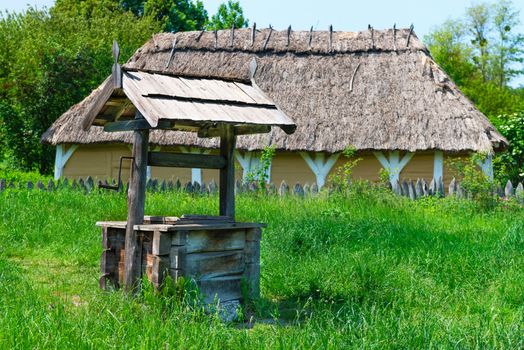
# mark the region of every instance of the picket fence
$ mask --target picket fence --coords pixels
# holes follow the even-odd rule
[[[442,180],[433,180],[427,184],[426,179],[417,179],[416,181],[406,180],[389,186],[394,193],[414,200],[424,197],[433,196],[437,197],[454,196],[461,198],[470,198],[469,194],[464,190],[458,181],[452,179],[446,191]],[[89,176],[85,179],[74,180],[64,179],[55,181],[51,180],[45,182],[40,180],[35,183],[31,181],[17,183],[0,178],[0,192],[10,189],[20,189],[49,191],[66,190],[76,190],[88,193],[95,191],[109,191],[99,185],[116,185],[115,181],[106,179],[102,181]],[[202,194],[216,193],[219,187],[214,180],[207,184],[193,183],[189,182],[182,184],[179,179],[169,180],[148,179],[147,184],[147,191],[154,192],[183,191],[187,193]],[[300,197],[313,196],[321,192],[316,184],[304,184],[296,183],[293,187],[283,181],[278,187],[272,183],[266,185],[265,191],[269,194],[284,196],[296,196]],[[503,188],[499,185],[493,187],[493,194],[504,199],[514,198],[524,204],[524,187],[521,182],[514,186],[509,180]],[[237,180],[235,186],[236,193],[260,192],[259,182],[252,182],[248,183]],[[333,186],[326,186],[322,192],[331,193],[340,190]],[[127,190],[127,184],[120,186],[119,191]]]

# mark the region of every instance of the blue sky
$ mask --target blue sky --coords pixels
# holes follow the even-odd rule
[[[258,27],[266,27],[270,24],[277,29],[285,29],[290,25],[297,30],[307,30],[312,26],[318,30],[327,30],[330,24],[337,30],[351,31],[366,30],[369,23],[377,29],[390,28],[396,22],[397,28],[408,27],[413,23],[417,34],[421,38],[433,28],[443,23],[446,19],[455,18],[462,16],[466,7],[478,1],[472,0],[363,0],[324,0],[320,1],[304,0],[240,0],[246,16],[251,22],[256,22]],[[21,11],[29,4],[39,7],[52,6],[54,0],[0,0],[0,9],[12,11]],[[219,4],[226,0],[202,0],[211,15],[215,13]],[[524,0],[513,0],[514,5],[521,13],[522,22],[524,22]],[[517,82],[513,84],[524,84],[524,77]],[[524,33],[524,25],[520,25],[519,31]]]
[[[412,22],[415,26],[415,32],[421,37],[426,34],[434,27],[440,24],[449,18],[455,18],[463,14],[465,8],[476,1],[466,0],[385,0],[320,0],[239,0],[247,17],[252,22],[256,22],[258,27],[266,27],[270,24],[277,29],[284,29],[291,25],[295,29],[308,29],[312,26],[319,30],[325,30],[332,24],[335,30],[356,31],[366,29],[368,24],[380,29],[392,27],[395,22],[398,27],[409,27]],[[21,11],[29,4],[39,7],[52,6],[54,0],[0,0],[0,9],[7,9],[11,11]],[[219,4],[226,0],[202,0],[211,15],[215,13]],[[521,11],[521,18],[524,14],[524,0],[513,0],[514,5]],[[524,32],[524,26],[520,27]]]

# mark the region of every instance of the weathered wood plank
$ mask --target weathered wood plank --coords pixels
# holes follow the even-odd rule
[[[262,231],[260,227],[254,227],[256,228],[251,228],[246,230],[246,241],[260,241],[262,238]]]
[[[214,222],[218,221],[233,222],[230,217],[224,216],[219,216],[199,215],[182,215],[181,219],[182,219],[183,223],[185,223],[188,221],[209,221]]]
[[[136,130],[134,133],[134,138],[132,154],[134,158],[131,164],[131,176],[129,184],[128,197],[128,213],[126,230],[125,249],[126,250],[125,263],[124,283],[127,291],[135,291],[140,279],[141,263],[140,255],[141,249],[134,226],[138,224],[142,224],[144,219],[145,194],[146,190],[146,179],[147,157],[149,138],[149,130]],[[136,119],[142,119],[141,115],[137,112]]]
[[[242,275],[233,275],[231,276],[225,276],[199,280],[198,279],[197,284],[203,296],[206,303],[212,303],[217,299],[223,302],[242,299],[241,284]]]
[[[181,246],[186,244],[188,232],[186,231],[181,230],[179,231],[175,231],[172,235],[172,240],[171,244],[174,246]]]
[[[176,153],[164,152],[149,152],[148,159],[148,165],[152,166],[167,167],[193,168],[214,169],[221,169],[225,167],[226,163],[226,159],[222,156],[217,155],[195,154]]]
[[[152,243],[152,254],[155,255],[166,255],[170,254],[171,247],[172,243],[172,240],[171,235],[167,234],[168,233],[163,233],[157,230],[158,231],[154,231]]]
[[[150,281],[154,284],[154,286],[158,288],[164,283],[165,279],[169,274],[170,266],[170,260],[168,256],[156,256],[152,255],[153,259],[152,264]]]
[[[245,269],[244,274],[247,287],[247,295],[250,300],[256,300],[260,298],[260,263],[245,263]]]
[[[100,111],[101,111],[105,104],[108,99],[110,98],[114,91],[114,84],[113,77],[110,77],[102,84],[101,91],[96,100],[92,105],[92,106],[87,112],[86,110],[86,115],[82,123],[83,130],[88,130],[91,125]]]
[[[245,230],[238,230],[227,232],[221,232],[204,230],[202,231],[191,231],[187,237],[186,245],[187,253],[222,251],[227,251],[231,250],[244,249],[245,245]]]
[[[103,250],[100,263],[101,276],[99,281],[101,289],[107,289],[108,287],[119,288],[119,263],[121,251],[124,245],[124,230],[105,227],[102,230],[102,244]]]
[[[175,269],[181,270],[185,270],[186,266],[186,250],[185,246],[172,246],[171,249],[169,257],[170,261],[170,268]]]
[[[180,219],[179,217],[171,216],[150,216],[146,215],[144,218],[144,224],[173,224],[179,221]]]
[[[252,300],[260,299],[260,241],[262,236],[260,227],[246,230],[246,243],[244,252],[245,256],[245,266],[244,277],[247,287],[248,298]]]
[[[235,251],[213,252],[194,253],[186,255],[186,264],[184,270],[186,276],[193,277],[197,279],[205,279],[234,274],[241,274],[244,270],[244,254],[243,250],[237,250]]]
[[[220,185],[219,192],[220,214],[222,216],[228,216],[234,219],[235,215],[235,209],[234,188],[235,184],[234,175],[235,170],[234,167],[234,152],[236,141],[236,137],[231,126],[226,126],[223,133],[220,138],[220,154],[226,161],[226,166],[220,170]]]

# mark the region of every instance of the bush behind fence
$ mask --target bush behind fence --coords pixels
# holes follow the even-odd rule
[[[55,181],[51,180],[45,182],[41,180],[22,182],[5,181],[7,179],[0,179],[0,192],[10,189],[40,190],[45,191],[76,190],[88,193],[95,191],[111,191],[100,187],[106,185],[119,186],[114,180],[98,180],[89,176],[85,179],[71,180],[67,178]],[[446,191],[442,180],[433,180],[429,183],[424,179],[419,179],[415,181],[405,180],[389,186],[390,190],[397,194],[414,200],[425,197],[437,197],[454,196],[458,198],[470,198],[470,194],[464,189],[460,182],[453,178]],[[242,182],[237,179],[235,185],[235,193],[251,193],[263,191],[269,194],[281,196],[296,196],[300,197],[313,196],[321,192],[316,184],[303,184],[297,183],[293,186],[288,185],[284,180],[278,187],[273,182],[262,188],[258,182]],[[201,184],[197,182],[189,182],[182,184],[180,180],[168,180],[148,179],[147,184],[147,191],[152,192],[182,191],[187,193],[202,194],[216,193],[218,189],[217,183],[213,180],[207,184]],[[494,185],[491,194],[503,199],[516,198],[519,202],[524,203],[524,187],[521,182],[514,186],[509,180],[503,189],[500,185]],[[328,185],[321,191],[329,193],[340,191],[340,188]],[[117,188],[119,192],[126,191],[128,184],[123,184]]]

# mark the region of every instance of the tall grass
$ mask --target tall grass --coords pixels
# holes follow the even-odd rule
[[[218,318],[169,295],[159,296],[147,287],[136,299],[119,292],[105,292],[98,289],[100,245],[100,230],[93,224],[100,220],[125,220],[127,199],[121,194],[83,194],[71,191],[50,192],[9,190],[0,194],[0,348],[21,349],[180,348],[184,349],[233,348],[523,348],[524,342],[524,209],[503,204],[490,211],[481,210],[475,203],[450,199],[431,199],[415,202],[377,191],[303,199],[245,195],[237,198],[237,220],[267,222],[268,228],[263,231],[261,273],[262,300],[255,306],[254,323],[222,324]],[[214,214],[218,211],[218,198],[175,193],[147,195],[146,213],[155,215]]]

